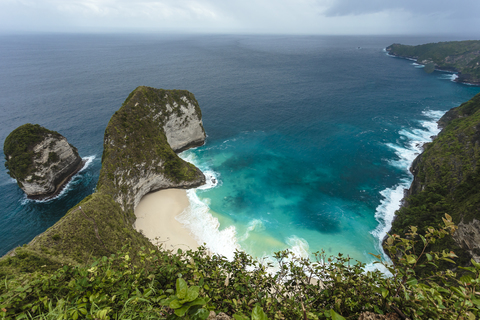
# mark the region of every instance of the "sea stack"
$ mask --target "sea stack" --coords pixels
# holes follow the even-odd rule
[[[36,199],[46,199],[55,196],[75,173],[79,171],[83,166],[83,162],[76,148],[68,143],[65,137],[57,132],[49,130],[37,124],[32,124],[28,123],[17,128],[8,135],[4,143],[5,165],[8,170],[9,175],[16,180],[20,188],[26,193],[29,198]]]

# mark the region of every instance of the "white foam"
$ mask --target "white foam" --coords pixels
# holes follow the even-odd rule
[[[88,168],[96,157],[95,155],[91,155],[93,156],[88,156],[81,159],[86,163],[84,165],[70,180],[56,196],[54,197],[42,200],[29,199],[25,194],[24,198],[21,200],[21,204],[24,205],[29,202],[46,203],[62,197],[71,189],[74,182],[76,182],[77,178],[81,172],[82,172]]]
[[[194,239],[200,244],[204,244],[213,253],[225,256],[228,260],[233,261],[235,250],[240,250],[236,236],[236,229],[233,225],[223,230],[219,230],[220,226],[219,220],[211,214],[209,206],[210,202],[209,198],[201,199],[197,195],[196,190],[204,190],[216,187],[220,185],[219,174],[205,166],[196,164],[196,155],[192,152],[185,151],[179,155],[182,159],[195,165],[201,169],[206,178],[206,184],[195,189],[187,190],[187,196],[191,205],[179,215],[175,217],[182,225],[190,231]]]
[[[233,225],[223,230],[219,230],[220,224],[217,218],[213,217],[210,211],[209,205],[210,199],[205,199],[201,200],[197,195],[195,189],[186,190],[190,204],[191,205],[175,218],[180,223],[189,230],[196,241],[201,244],[205,244],[208,249],[214,253],[225,256],[229,261],[233,260],[235,251],[240,249],[237,242],[236,235],[236,229]]]
[[[309,258],[310,254],[309,244],[308,243],[305,239],[297,237],[296,235],[289,237],[286,241],[289,246],[289,252],[290,250],[293,254],[294,252],[295,257],[305,258]]]
[[[409,170],[411,164],[418,154],[422,152],[423,144],[432,140],[432,137],[437,135],[440,131],[436,122],[445,112],[443,111],[427,110],[422,112],[423,115],[429,118],[429,120],[420,122],[422,129],[403,129],[399,131],[399,136],[407,141],[403,146],[392,143],[385,144],[389,147],[393,149],[399,159],[387,161],[392,165],[403,170],[407,173],[408,178],[403,179],[396,185],[380,192],[383,198],[376,209],[375,218],[378,222],[377,228],[370,233],[378,240],[376,246],[379,252],[383,252],[383,257],[385,261],[389,262],[390,260],[383,250],[382,244],[383,240],[391,228],[395,213],[400,207],[404,194],[404,190],[409,188],[412,181],[413,177]],[[386,269],[380,264],[372,264],[367,265],[366,270],[378,269],[385,273]]]
[[[239,238],[240,241],[245,241],[249,236],[251,232],[260,232],[266,230],[266,228],[262,221],[258,219],[254,219],[249,222],[249,223],[246,231],[244,235]]]

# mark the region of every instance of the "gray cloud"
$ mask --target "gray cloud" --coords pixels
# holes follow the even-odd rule
[[[415,15],[437,15],[447,17],[470,17],[477,16],[480,11],[480,2],[469,0],[404,0],[400,1],[396,0],[336,0],[325,12],[326,16],[360,15],[386,11],[397,10],[408,12]]]
[[[102,32],[123,32],[127,31],[138,32],[202,32],[225,33],[294,33],[317,34],[377,34],[463,31],[467,29],[480,31],[480,20],[476,15],[480,10],[480,1],[476,0],[403,0],[267,0],[93,0],[0,0],[0,31],[7,32],[11,30],[32,31],[87,32],[93,31]]]

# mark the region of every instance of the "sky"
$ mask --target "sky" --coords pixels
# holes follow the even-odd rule
[[[176,33],[265,34],[328,34],[332,35],[381,34],[474,34],[480,31],[480,0],[474,0],[135,0],[0,0],[0,33],[33,32],[64,32],[87,33],[134,32]]]

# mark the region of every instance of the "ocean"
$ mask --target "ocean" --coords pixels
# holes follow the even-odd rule
[[[435,122],[448,110],[468,100],[480,91],[479,87],[455,83],[453,74],[438,72],[428,74],[412,61],[388,56],[384,48],[393,43],[416,44],[461,39],[452,37],[356,36],[148,35],[80,35],[45,34],[41,35],[0,35],[0,134],[2,142],[14,128],[26,123],[36,123],[63,134],[88,162],[59,197],[46,201],[30,201],[7,174],[2,156],[0,167],[0,256],[29,241],[55,223],[73,206],[94,191],[100,170],[104,130],[110,118],[132,90],[141,85],[167,89],[186,89],[195,94],[202,110],[204,126],[208,136],[205,145],[182,153],[181,157],[196,164],[210,179],[207,185],[187,192],[192,206],[178,217],[200,243],[205,243],[210,250],[231,257],[236,249],[266,260],[275,251],[289,249],[304,258],[321,249],[332,256],[341,252],[369,265],[375,260],[369,253],[382,254],[380,242],[388,230],[402,198],[412,179],[408,169],[423,144],[439,132]]]

